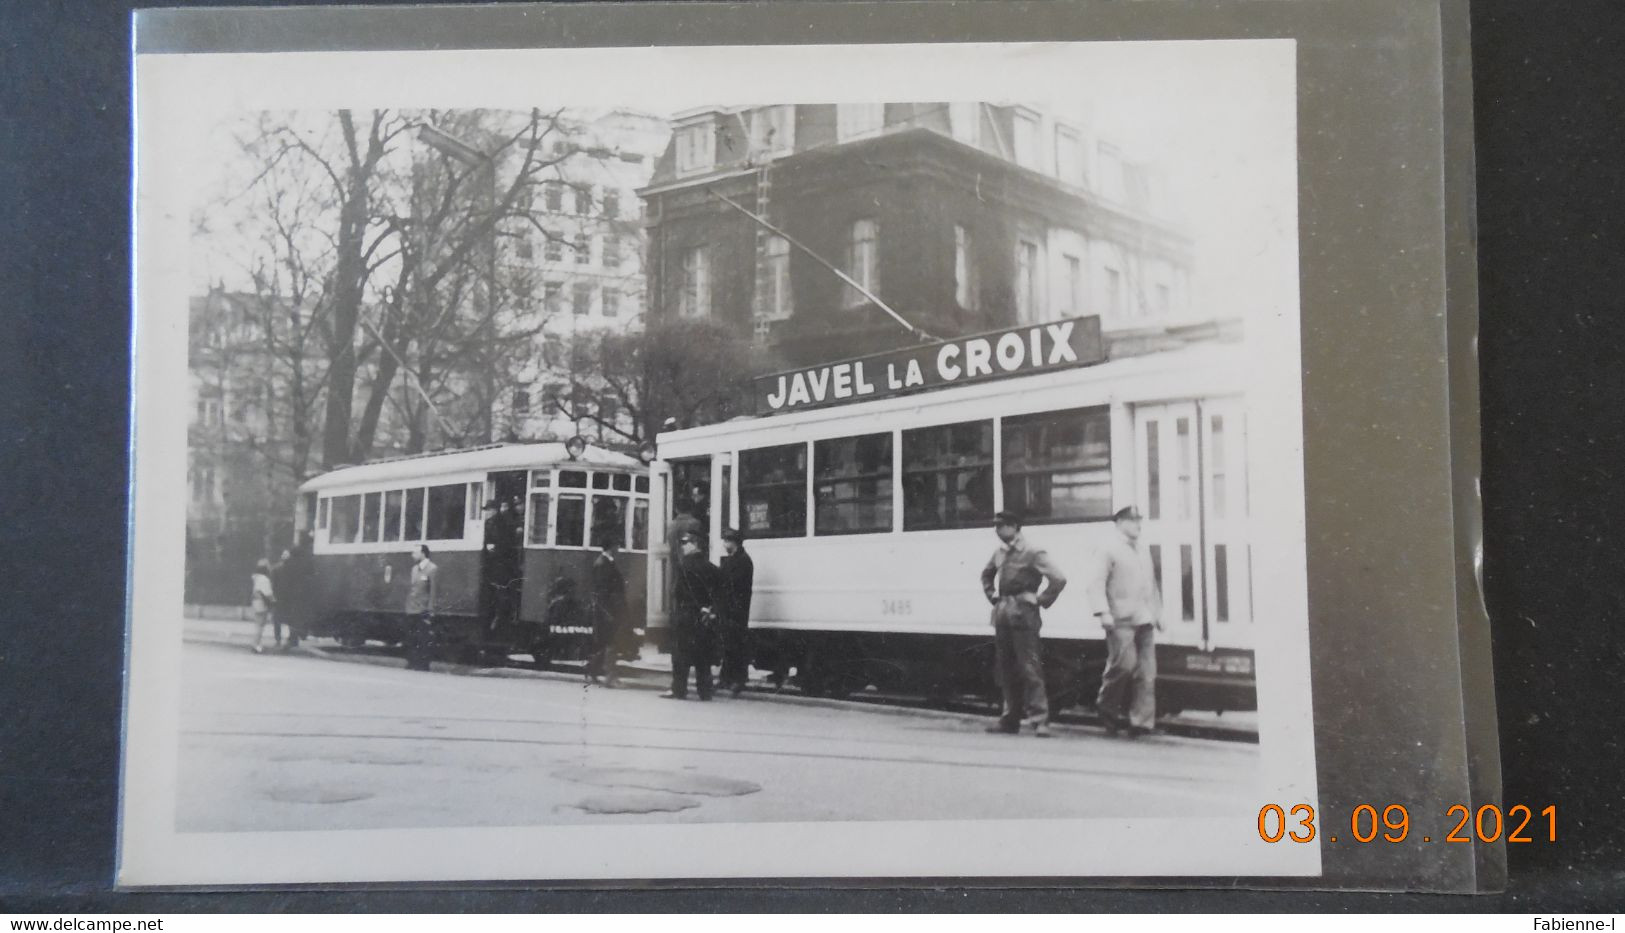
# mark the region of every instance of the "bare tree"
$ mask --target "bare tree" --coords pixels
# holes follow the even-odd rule
[[[750,412],[749,376],[772,364],[753,355],[750,345],[732,328],[708,319],[666,318],[651,323],[638,332],[604,332],[578,338],[572,353],[570,391],[559,400],[560,410],[575,421],[591,423],[634,448],[651,439],[671,421],[682,427],[712,423]]]

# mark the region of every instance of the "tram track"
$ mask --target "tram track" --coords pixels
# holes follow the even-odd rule
[[[745,689],[747,694],[764,698],[837,705],[867,706],[898,710],[916,710],[980,718],[994,716],[997,708],[993,703],[968,696],[948,698],[931,698],[920,695],[866,690],[837,697],[808,694],[793,685],[778,688],[765,684],[752,684]],[[1158,734],[1178,737],[1252,744],[1258,744],[1257,731],[1243,726],[1219,725],[1166,719],[1158,723]],[[508,658],[501,664],[453,665],[470,673],[482,669],[497,668],[540,675],[546,673],[580,676],[580,670],[557,665],[545,672],[537,670],[533,664]],[[1101,728],[1102,724],[1097,714],[1075,707],[1054,714],[1051,721],[1070,726]],[[344,648],[327,649],[329,654],[400,658],[398,650],[380,647]],[[666,671],[632,666],[638,677],[622,679],[631,687],[641,689],[662,689],[665,681],[639,682],[646,676],[666,676]]]

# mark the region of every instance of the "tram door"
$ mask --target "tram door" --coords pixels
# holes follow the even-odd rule
[[[505,625],[516,622],[519,618],[523,578],[523,544],[528,472],[519,470],[490,473],[486,486],[487,501],[496,501],[500,509],[495,519],[486,521],[481,561],[482,591],[482,615],[488,624]]]
[[[671,492],[668,525],[670,536],[673,540],[673,556],[678,553],[675,547],[675,537],[689,530],[698,534],[703,548],[709,553],[711,543],[708,541],[712,503],[711,457],[698,457],[670,461]]]
[[[1246,526],[1247,498],[1244,412],[1239,400],[1219,399],[1137,406],[1135,413],[1137,504],[1143,515],[1142,535],[1161,589],[1166,640],[1206,648],[1252,646],[1250,552]]]

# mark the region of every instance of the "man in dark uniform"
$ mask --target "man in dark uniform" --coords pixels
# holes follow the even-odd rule
[[[1029,545],[1022,534],[1022,517],[1011,511],[999,511],[996,516],[996,533],[1002,543],[982,571],[981,582],[986,597],[993,606],[992,623],[995,630],[996,672],[1003,694],[1002,715],[987,731],[1017,734],[1023,724],[1030,725],[1035,735],[1047,738],[1049,712],[1042,662],[1040,610],[1054,604],[1067,580],[1049,560],[1045,552]]]
[[[484,632],[488,635],[494,634],[498,624],[505,622],[510,602],[509,589],[514,578],[519,556],[519,549],[513,533],[511,521],[500,509],[495,499],[484,503],[484,551],[481,563],[480,609]]]
[[[625,578],[617,562],[618,542],[612,532],[604,537],[605,544],[593,563],[590,573],[594,651],[589,667],[589,678],[594,681],[602,675],[606,687],[619,687],[617,651],[621,629],[625,622]]]
[[[719,570],[701,555],[698,536],[687,532],[679,540],[681,555],[675,567],[673,590],[672,635],[672,688],[663,698],[686,699],[689,670],[694,669],[699,700],[709,701],[712,696],[711,659],[716,607],[721,589]]]
[[[721,534],[724,554],[720,562],[720,574],[723,585],[723,595],[721,608],[723,661],[720,674],[720,683],[738,697],[747,683],[750,661],[749,622],[754,576],[753,561],[743,548],[743,533],[736,529],[728,529]]]
[[[313,548],[311,534],[304,532],[281,564],[279,579],[274,583],[278,599],[278,611],[289,628],[287,647],[296,647],[309,627],[311,608],[315,598],[312,589],[314,585]]]

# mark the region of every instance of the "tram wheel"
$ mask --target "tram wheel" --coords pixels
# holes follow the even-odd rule
[[[366,643],[366,639],[360,636],[346,635],[339,638],[341,646],[348,649],[355,649],[363,647]]]

